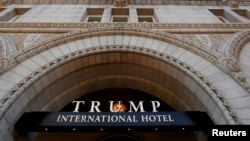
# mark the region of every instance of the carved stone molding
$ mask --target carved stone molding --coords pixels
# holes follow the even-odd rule
[[[11,4],[11,0],[0,0],[0,6],[5,6]]]
[[[34,72],[27,77],[18,84],[16,86],[4,99],[0,99],[0,109],[2,108],[7,101],[13,97],[13,95],[18,95],[21,91],[22,93],[22,87],[27,87],[34,81],[44,74],[48,73],[48,72],[57,67],[63,64],[71,61],[77,58],[90,55],[93,54],[103,52],[101,53],[117,52],[121,53],[124,52],[128,53],[129,52],[141,54],[153,57],[168,63],[184,72],[191,77],[208,92],[214,101],[217,101],[217,103],[222,103],[220,104],[224,106],[219,109],[224,111],[225,118],[231,117],[234,121],[235,123],[239,123],[240,122],[238,117],[237,114],[232,115],[231,113],[235,113],[234,109],[233,109],[228,101],[220,95],[219,91],[214,87],[210,81],[205,78],[202,74],[198,72],[193,68],[185,63],[170,55],[165,54],[151,49],[146,49],[142,47],[138,46],[130,46],[112,45],[110,46],[99,46],[86,49],[83,50],[79,50],[56,59],[53,62],[49,63],[35,72]]]
[[[103,28],[124,27],[139,28],[154,29],[158,29],[166,31],[173,33],[173,32],[178,33],[182,32],[195,33],[205,32],[206,33],[216,33],[220,32],[225,33],[233,33],[241,31],[246,29],[250,29],[250,24],[236,24],[238,23],[230,24],[217,23],[211,24],[212,23],[203,24],[199,24],[177,23],[17,23],[1,22],[0,25],[0,32],[17,32],[15,33],[22,32],[35,33],[39,32],[41,33],[45,32],[50,33],[63,33],[77,30],[81,29],[92,28]]]
[[[8,56],[9,57],[5,56],[0,56],[0,74],[1,74],[13,67],[15,64],[16,66],[15,60],[14,62],[13,58]]]
[[[227,65],[226,68],[230,70],[232,72],[238,72],[240,71],[240,67],[238,62],[240,54],[242,49],[246,43],[250,42],[250,30],[245,30],[234,34],[221,43],[220,48],[219,46],[219,51],[224,54],[221,58],[221,62],[224,66]],[[226,62],[228,63],[224,63],[224,61]]]
[[[167,5],[171,4],[180,5],[226,5],[225,2],[226,0],[186,0],[127,0],[129,5]],[[113,4],[113,0],[107,0],[103,1],[99,0],[61,0],[55,1],[57,0],[24,0],[8,0],[12,2],[12,4],[81,4],[106,5],[111,5]],[[246,5],[246,4],[250,5],[250,2],[248,1],[242,1],[240,0],[239,3],[241,5]]]
[[[205,34],[201,35],[196,35],[196,37],[199,41],[200,43],[201,41],[202,45],[206,46],[210,48],[212,48],[213,44],[210,39],[208,35],[203,35]]]
[[[222,2],[223,3],[224,3],[233,8],[238,8],[239,6],[239,0],[221,0]]]
[[[240,69],[240,65],[239,63],[235,58],[231,57],[222,57],[219,59],[219,63],[224,67],[224,69],[230,72],[238,72],[242,71]]]
[[[197,44],[191,41],[181,37],[169,33],[150,30],[149,29],[117,27],[112,28],[93,28],[84,30],[80,30],[56,36],[32,45],[28,48],[23,49],[10,56],[7,60],[3,61],[1,65],[9,69],[14,65],[22,62],[37,54],[47,50],[54,47],[67,43],[79,40],[93,37],[104,36],[109,36],[122,35],[133,36],[149,38],[169,43],[182,48],[202,57],[203,58],[209,61],[216,66],[219,56],[216,52],[207,48],[204,48],[201,44]],[[186,71],[201,85],[212,95],[217,98],[219,98],[223,105],[227,105],[226,108],[229,112],[228,115],[233,118],[235,123],[238,123],[238,117],[230,115],[229,113],[234,113],[234,112],[230,105],[226,104],[226,100],[218,96],[219,92],[205,77],[190,66],[186,64],[171,56],[165,54],[156,50],[147,49],[142,47],[124,46],[117,46],[104,46],[91,48],[83,50],[79,50],[73,53],[69,54],[57,59],[50,63],[42,67],[38,70],[34,72],[24,80],[19,83],[5,98],[0,100],[1,101],[0,105],[4,106],[4,103],[15,94],[19,93],[19,90],[26,85],[30,84],[30,81],[34,81],[39,76],[49,70],[54,68],[58,65],[62,65],[62,62],[69,61],[83,55],[87,55],[91,53],[99,52],[112,51],[117,51],[121,52],[122,50],[126,51],[130,50],[134,52],[150,54],[162,60],[164,60],[176,67],[186,72]]]
[[[250,91],[250,87],[246,80],[245,76],[243,76],[243,75],[240,68],[239,58],[241,51],[245,44],[248,44],[246,43],[250,42],[250,30],[246,30],[234,34],[221,43],[219,50],[222,54],[223,52],[223,56],[220,57],[218,61],[222,68],[234,77],[236,81],[240,83],[249,93]]]
[[[6,55],[5,50],[5,46],[1,38],[0,40],[0,57],[5,56]]]
[[[39,39],[41,35],[39,34],[29,34],[23,43],[23,47],[25,48],[29,46],[29,45],[34,43],[35,41]]]
[[[121,7],[119,8],[126,6],[127,6],[128,2],[127,0],[114,0],[114,5],[117,7]]]
[[[13,53],[17,51],[17,48],[15,44],[12,40],[11,38],[10,38],[6,35],[2,33],[0,33],[0,39],[1,43],[0,47],[1,46],[0,48],[2,52],[2,55],[7,56],[8,56]]]
[[[29,48],[26,48],[19,51],[11,56],[15,61],[17,63],[21,62],[41,52],[53,47],[77,40],[86,38],[99,36],[120,35],[136,36],[150,38],[170,43],[177,46],[190,51],[200,56],[214,64],[215,62],[216,64],[218,57],[219,59],[219,54],[212,50],[207,48],[204,48],[201,44],[195,43],[185,38],[180,37],[169,33],[149,30],[148,29],[130,28],[115,27],[113,28],[96,28],[84,30],[76,31],[53,37],[49,39],[45,42],[39,42],[30,46]]]
[[[231,2],[230,5],[232,8],[239,8],[239,2],[236,0],[235,0]]]
[[[14,62],[12,57],[9,56],[17,51],[17,49],[13,41],[7,36],[1,33],[0,34],[0,54],[1,52],[0,57],[0,74],[1,74],[9,69],[15,65],[15,62]]]

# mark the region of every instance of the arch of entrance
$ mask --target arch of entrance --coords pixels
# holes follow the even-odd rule
[[[248,102],[249,94],[229,73],[221,69],[219,60],[221,56],[216,52],[199,44],[197,44],[183,38],[168,33],[144,29],[120,27],[113,28],[99,28],[76,31],[57,36],[33,45],[29,48],[18,51],[9,58],[8,64],[3,65],[6,71],[1,75],[0,84],[2,88],[0,92],[1,103],[0,110],[1,114],[0,121],[2,135],[6,141],[13,140],[13,126],[23,112],[32,111],[58,111],[73,100],[90,92],[106,88],[115,87],[126,87],[141,90],[149,93],[161,99],[178,111],[206,111],[215,124],[245,124],[250,123],[249,116],[249,106]]]

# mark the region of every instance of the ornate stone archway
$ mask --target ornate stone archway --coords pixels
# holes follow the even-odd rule
[[[242,55],[243,50],[245,47],[245,51],[248,48],[250,40],[250,32],[249,30],[245,30],[245,31],[238,32],[225,39],[221,44],[218,51],[223,55],[220,57],[219,61],[224,70],[226,71],[234,77],[236,81],[237,81],[249,92],[250,92],[250,88],[249,83],[246,79],[249,79],[249,77],[246,70],[244,70],[244,66],[242,69],[242,65],[243,66],[247,64],[242,63],[242,58],[246,59],[247,60],[249,56],[247,55]]]
[[[241,114],[241,111],[235,107],[234,99],[226,99],[225,96],[228,91],[235,92],[241,91],[241,96],[250,96],[242,87],[224,72],[218,68],[218,64],[219,55],[215,52],[185,39],[167,33],[150,31],[146,29],[137,29],[120,27],[118,28],[106,28],[82,30],[61,35],[34,45],[30,48],[22,50],[18,52],[10,57],[11,62],[5,65],[7,71],[2,74],[0,84],[4,87],[4,91],[1,91],[1,123],[5,140],[11,140],[12,136],[11,133],[14,124],[24,111],[35,111],[46,110],[57,111],[73,99],[92,91],[108,87],[115,87],[120,86],[134,88],[148,92],[164,100],[177,110],[191,110],[206,111],[216,124],[228,124],[247,123],[250,116]],[[248,105],[241,102],[243,107]],[[224,84],[226,79],[227,85]]]

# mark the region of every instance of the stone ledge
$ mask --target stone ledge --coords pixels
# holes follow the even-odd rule
[[[219,0],[142,0],[144,1],[138,0],[128,0],[128,5],[168,5],[172,4],[173,5],[227,5]],[[49,0],[46,1],[42,0],[17,0],[11,3],[12,4],[82,4],[101,5],[113,5],[113,0],[100,1],[86,0],[65,0],[61,1]],[[248,1],[239,1],[239,5],[250,5],[250,2]]]
[[[0,25],[0,32],[6,33],[9,32],[18,33],[33,32],[38,33],[36,32],[59,33],[63,33],[81,29],[96,28],[115,28],[113,27],[120,28],[130,28],[128,27],[135,28],[144,28],[148,29],[166,31],[172,33],[186,33],[184,32],[193,33],[198,33],[203,32],[210,33],[208,32],[219,33],[217,32],[224,33],[232,33],[244,30],[245,29],[250,29],[250,23],[227,23],[229,24],[221,23],[209,23],[199,24],[195,23],[191,24],[187,23],[15,23],[1,22]]]

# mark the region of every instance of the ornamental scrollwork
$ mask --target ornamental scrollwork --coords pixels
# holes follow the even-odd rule
[[[244,31],[238,32],[234,34],[221,43],[219,50],[223,55],[223,56],[218,59],[218,62],[221,68],[229,74],[244,88],[249,92],[250,92],[250,87],[247,81],[246,82],[246,78],[244,75],[241,71],[241,65],[240,67],[239,57],[243,48],[250,40],[250,30],[246,30]]]
[[[232,76],[233,75],[235,79],[237,79],[240,83],[246,90],[250,92],[250,87],[248,83],[247,82],[246,78],[243,74],[242,72],[232,72]]]
[[[0,74],[4,73],[5,71],[12,67],[15,63],[14,64],[14,60],[11,56],[5,57],[7,56],[0,56]]]
[[[172,44],[183,48],[184,49],[188,50],[206,59],[212,63],[214,63],[217,59],[219,57],[217,53],[211,50],[206,49],[201,46],[200,44],[196,44],[184,38],[179,37],[169,33],[162,32],[156,31],[152,31],[147,29],[135,28],[114,27],[112,28],[92,28],[85,30],[81,30],[67,33],[60,36],[57,36],[49,39],[45,42],[41,41],[31,45],[30,46],[29,48],[25,48],[22,50],[20,50],[14,54],[13,53],[13,57],[17,62],[21,62],[47,49],[70,42],[81,39],[92,37],[106,35],[104,36],[123,34],[121,35],[136,36],[150,38],[151,38],[162,41],[171,43]]]
[[[240,72],[241,71],[239,62],[233,58],[229,57],[231,58],[226,58],[224,59],[224,63],[230,71],[231,72]]]
[[[186,5],[224,5],[228,5],[232,3],[233,1],[237,1],[238,0],[212,0],[214,1],[206,0],[194,0],[196,1],[190,0],[183,0],[180,4],[180,0],[129,0],[129,3],[133,5],[141,5],[146,3],[147,4],[153,5],[156,4],[161,5],[166,4],[164,5],[174,4],[179,5],[184,3]],[[101,5],[106,4],[104,5],[109,5],[113,3],[113,0],[73,0],[7,0],[12,2],[12,4],[82,4],[80,5],[86,4],[90,4]],[[244,0],[242,1],[238,1],[239,6],[240,5],[249,5],[249,1],[244,1]]]
[[[223,3],[224,3],[233,8],[238,8],[239,6],[239,1],[237,0],[221,0],[222,2]]]
[[[127,0],[114,0],[114,3],[113,4],[117,7],[121,7],[119,8],[126,6],[127,6],[128,2]]]
[[[218,97],[220,95],[216,87],[212,85],[212,82],[211,82],[207,79],[199,72],[195,70],[192,66],[190,66],[184,62],[181,61],[174,57],[155,50],[149,49],[144,49],[143,47],[137,46],[120,46],[113,45],[109,46],[99,46],[76,51],[59,58],[56,59],[49,63],[48,64],[37,71],[32,73],[22,81],[18,84],[16,86],[7,96],[6,98],[2,99],[0,99],[0,108],[15,94],[20,92],[21,88],[27,86],[32,81],[33,81],[38,78],[37,76],[44,74],[45,74],[53,68],[55,68],[63,63],[65,63],[73,60],[82,56],[98,52],[107,52],[111,51],[112,52],[116,51],[121,52],[129,52],[141,54],[145,54],[156,57],[160,59],[165,62],[169,62],[168,63],[190,75],[208,91],[208,93],[220,99],[220,102],[224,103],[225,108],[230,112],[233,112],[233,109],[231,109],[231,105],[225,99]],[[229,115],[234,119],[236,123],[238,119],[237,113],[236,115]]]
[[[0,0],[0,6],[5,6],[11,4],[11,0]]]
[[[235,80],[241,84],[241,86],[242,86],[249,91],[250,91],[249,86],[246,81],[246,79],[244,75],[242,73],[240,68],[240,64],[239,61],[238,61],[232,57],[222,57],[218,60],[220,65],[220,67],[225,71],[232,75],[235,79]]]

